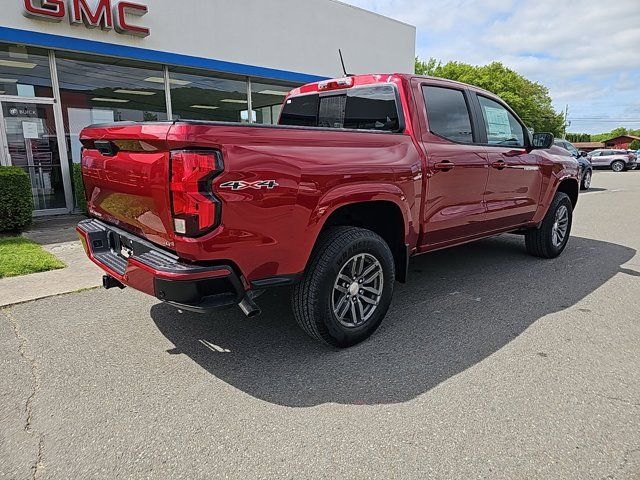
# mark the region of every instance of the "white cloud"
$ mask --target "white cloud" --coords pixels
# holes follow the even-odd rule
[[[549,87],[557,108],[562,110],[568,101],[575,118],[572,129],[594,132],[605,131],[617,126],[615,119],[626,119],[620,124],[632,128],[640,128],[640,116],[634,118],[628,114],[628,109],[640,96],[640,0],[442,0],[346,0],[346,2],[413,24],[418,28],[417,54],[424,59],[432,57],[444,61],[454,60],[477,64],[501,61],[524,75]],[[607,122],[589,121],[588,118],[602,118],[609,115]]]

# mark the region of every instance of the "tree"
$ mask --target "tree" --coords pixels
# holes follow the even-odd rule
[[[435,58],[430,58],[427,62],[421,61],[417,56],[415,59],[415,73],[418,75],[429,76],[433,76],[436,68],[441,64],[434,59]]]
[[[557,136],[562,134],[565,120],[563,114],[555,111],[547,88],[539,83],[531,81],[499,62],[494,62],[488,65],[476,66],[459,62],[450,62],[443,64],[432,58],[425,62],[416,57],[415,69],[417,74],[426,75],[450,79],[477,86],[496,94],[508,103],[529,128],[533,128],[537,132],[550,132]]]
[[[640,140],[634,140],[630,143],[629,148],[631,150],[640,150]]]
[[[567,133],[566,138],[568,141],[573,143],[580,142],[590,142],[591,140],[591,135],[586,133]]]

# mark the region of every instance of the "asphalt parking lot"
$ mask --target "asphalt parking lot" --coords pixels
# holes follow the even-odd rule
[[[413,261],[409,283],[397,287],[395,301],[381,329],[370,341],[346,351],[325,350],[298,330],[288,306],[288,290],[272,291],[260,298],[264,316],[250,320],[234,309],[211,318],[177,311],[135,291],[90,291],[23,304],[0,312],[0,478],[383,478],[510,478],[640,479],[640,171],[617,173],[597,171],[591,192],[581,195],[574,221],[573,237],[563,257],[551,262],[526,255],[521,237],[508,235],[421,257]]]

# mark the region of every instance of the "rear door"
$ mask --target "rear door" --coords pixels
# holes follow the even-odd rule
[[[423,209],[424,232],[422,246],[428,248],[434,248],[482,233],[485,229],[483,224],[485,217],[484,195],[488,176],[488,164],[485,149],[477,143],[478,134],[469,99],[469,90],[446,83],[415,80],[423,101],[417,107],[423,109],[424,114],[420,115],[421,125],[421,139],[427,156],[425,205]]]
[[[485,199],[487,210],[486,222],[489,229],[496,230],[519,225],[532,220],[538,208],[543,179],[540,158],[534,153],[527,151],[528,133],[524,126],[507,106],[496,99],[474,93],[474,103],[478,113],[477,117],[481,125],[480,132],[481,142],[486,144],[485,148],[488,156],[489,170]]]

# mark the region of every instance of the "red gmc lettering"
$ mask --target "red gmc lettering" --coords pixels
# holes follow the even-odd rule
[[[126,18],[127,14],[141,17],[148,12],[148,7],[144,5],[125,1],[120,1],[113,8],[113,16],[116,21],[115,24],[115,28],[118,33],[128,34],[136,36],[145,37],[150,34],[150,30],[147,28],[128,24]]]
[[[58,22],[64,18],[66,14],[65,4],[64,0],[24,0],[24,15],[29,18],[35,18],[49,21]]]
[[[100,27],[104,30],[110,30],[114,29],[119,33],[142,37],[150,35],[150,29],[138,25],[134,25],[128,22],[127,16],[135,16],[140,17],[148,13],[148,6],[127,1],[95,0],[66,0],[23,0],[24,6],[23,13],[26,17],[31,18],[56,22],[61,22],[68,12],[69,22],[73,25],[83,24],[88,28]]]
[[[87,4],[87,0],[69,0],[69,9],[70,23],[75,24],[79,24],[83,23],[88,28],[94,28],[98,26],[104,30],[109,30],[113,29],[113,21],[110,0],[99,0],[95,6],[94,12],[91,7]]]

